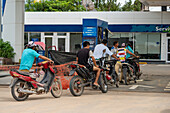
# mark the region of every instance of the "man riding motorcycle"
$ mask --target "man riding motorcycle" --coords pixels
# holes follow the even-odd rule
[[[20,68],[19,67],[19,72],[24,73],[22,74],[26,74],[33,78],[35,78],[33,74],[31,73],[29,73],[29,71],[33,65],[35,58],[40,58],[44,60],[49,61],[52,63],[54,63],[52,60],[46,57],[39,54],[35,51],[37,45],[33,43],[35,42],[31,41],[26,45],[27,47],[28,48],[24,50],[22,54]],[[39,90],[42,89],[44,88],[39,88]]]
[[[98,83],[98,79],[100,75],[100,68],[97,66],[96,61],[91,50],[89,49],[90,47],[90,43],[88,41],[84,41],[86,42],[83,42],[83,49],[80,49],[77,54],[76,61],[77,59],[78,64],[82,65],[89,69],[91,71],[96,71],[97,73],[96,72],[96,77],[95,81],[93,85],[98,86],[96,87],[100,87]],[[89,58],[92,58],[92,60],[94,64],[94,66],[89,64],[88,61],[89,63]]]
[[[117,52],[117,57],[121,58],[120,59],[120,61],[116,63],[115,68],[116,73],[118,74],[119,70],[120,69],[121,69],[120,82],[123,83],[122,78],[123,76],[122,63],[126,63],[125,60],[126,62],[126,57],[127,53],[137,58],[139,58],[139,56],[137,56],[129,51],[130,50],[126,49],[126,44],[124,43],[122,43],[122,48],[119,48]]]
[[[96,46],[94,50],[94,54],[93,54],[95,59],[101,59],[99,58],[105,57],[106,53],[107,54],[111,56],[117,60],[119,60],[116,56],[116,55],[111,52],[107,46],[108,41],[105,39],[103,39],[102,43],[97,45]],[[102,52],[105,51],[104,53]]]
[[[98,60],[101,58],[106,56],[106,54],[107,54],[116,59],[117,60],[118,60],[120,59],[116,57],[116,55],[111,52],[107,46],[108,41],[105,39],[103,39],[102,43],[97,45],[96,46],[94,50],[94,54],[93,54],[95,59]],[[112,70],[112,65],[109,72],[110,75]],[[113,83],[114,82],[113,78],[109,81]]]

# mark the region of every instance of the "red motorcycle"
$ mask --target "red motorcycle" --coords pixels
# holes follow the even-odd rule
[[[40,82],[38,82],[33,78],[30,77],[30,72],[29,75],[24,73],[25,72],[17,71],[16,69],[12,69],[10,72],[10,73],[13,78],[13,79],[10,86],[11,90],[11,93],[14,99],[18,101],[22,101],[26,100],[29,96],[29,95],[34,94],[38,94],[49,93],[47,92],[51,91],[51,93],[55,98],[59,98],[62,94],[62,87],[60,79],[56,77],[54,69],[51,66],[50,68],[51,63],[48,61],[43,61],[45,62],[38,63],[37,67],[38,66],[43,66],[42,70],[46,73],[45,74],[43,78]]]

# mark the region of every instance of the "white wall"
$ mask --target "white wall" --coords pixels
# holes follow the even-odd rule
[[[19,62],[19,60],[21,57],[23,49],[24,43],[24,4],[25,4],[24,0],[7,0],[6,3],[5,9],[3,17],[3,30],[2,37],[4,40],[5,41],[10,41],[11,44],[14,48],[15,53],[16,53],[14,60],[15,62]]]
[[[109,24],[170,24],[170,12],[26,12],[25,15],[25,24],[82,24],[82,19],[85,18],[96,18],[108,21]]]

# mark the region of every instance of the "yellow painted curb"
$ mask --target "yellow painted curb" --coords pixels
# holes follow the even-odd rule
[[[139,64],[147,64],[147,62],[139,62]]]

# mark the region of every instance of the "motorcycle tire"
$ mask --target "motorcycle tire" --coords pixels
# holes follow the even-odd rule
[[[108,89],[107,81],[105,75],[104,74],[100,74],[99,79],[99,83],[100,87],[99,88],[102,92],[103,93],[107,93]]]
[[[75,76],[71,79],[69,87],[70,89],[71,94],[74,96],[81,96],[84,91],[84,86],[80,86],[82,83],[83,85],[83,79],[79,76]]]
[[[129,77],[126,75],[130,74],[127,72],[127,68],[123,68],[123,75],[125,83],[125,85],[129,85],[130,81],[129,82]]]
[[[60,80],[58,78],[57,80],[53,82],[51,89],[51,93],[54,98],[58,98],[61,97],[63,90],[62,89],[62,85]]]
[[[29,94],[25,93],[19,93],[18,91],[20,87],[25,88],[23,89],[28,88],[28,84],[25,82],[21,80],[18,80],[18,82],[17,80],[11,88],[11,93],[13,97],[16,101],[22,101],[26,100],[29,96]],[[26,86],[23,85],[27,84],[26,85]],[[16,93],[18,93],[18,97],[17,94]],[[21,85],[22,85],[22,86],[21,87]]]

